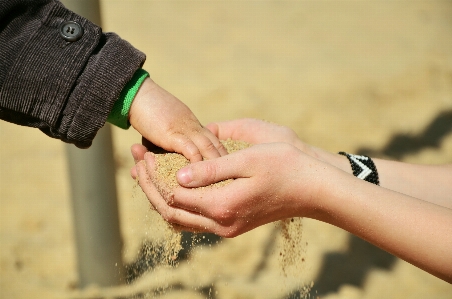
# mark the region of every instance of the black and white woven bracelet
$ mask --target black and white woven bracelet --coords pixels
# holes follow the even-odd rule
[[[343,152],[338,153],[347,157],[351,165],[352,170],[354,176],[361,179],[379,186],[379,178],[377,170],[375,165],[371,158],[367,156],[359,155],[354,155]]]

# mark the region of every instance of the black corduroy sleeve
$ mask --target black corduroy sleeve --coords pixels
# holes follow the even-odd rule
[[[82,148],[89,147],[98,130],[103,126],[114,103],[118,98],[122,89],[144,62],[145,55],[113,33],[103,33],[101,28],[65,8],[59,1],[31,0],[0,0],[0,118],[17,124],[39,128],[48,135],[76,145]],[[60,25],[68,21],[77,22],[83,29],[83,34],[79,40],[72,42],[65,40],[60,34]]]

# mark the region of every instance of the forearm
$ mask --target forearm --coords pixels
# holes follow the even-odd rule
[[[392,190],[445,207],[452,209],[452,165],[423,165],[404,163],[379,159],[373,159],[378,171],[380,179],[380,185],[385,188]]]
[[[448,165],[420,165],[380,159],[373,159],[378,172],[381,187],[401,193],[426,201],[452,209],[452,174],[452,164]],[[305,152],[313,157],[336,167],[347,173],[352,174],[352,170],[348,159],[344,156],[326,151],[322,149],[310,146],[305,145]]]
[[[449,250],[452,246],[452,210],[398,193],[357,179],[351,176],[343,174],[338,170],[333,180],[329,180],[328,187],[323,194],[322,199],[319,203],[319,212],[314,218],[342,228],[442,279],[452,283],[452,255]]]

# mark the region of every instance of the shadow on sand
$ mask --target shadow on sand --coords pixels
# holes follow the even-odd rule
[[[336,292],[342,284],[347,284],[361,287],[368,272],[373,268],[377,268],[390,270],[397,259],[396,257],[361,239],[351,234],[349,236],[349,248],[347,252],[342,253],[332,252],[325,255],[321,272],[316,280],[314,290],[316,295],[324,295],[331,292]],[[401,133],[395,134],[383,148],[379,150],[375,150],[367,148],[363,148],[357,151],[358,154],[376,157],[384,157],[396,160],[403,159],[406,155],[415,154],[426,148],[432,148],[436,149],[440,148],[442,140],[448,135],[452,133],[452,110],[439,113],[421,133],[414,135]],[[287,299],[299,298],[295,293],[288,296]]]

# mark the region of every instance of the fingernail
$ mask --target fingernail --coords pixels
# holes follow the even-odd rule
[[[186,185],[190,183],[193,179],[193,175],[192,170],[190,167],[186,167],[181,169],[177,172],[177,179],[180,184]]]

